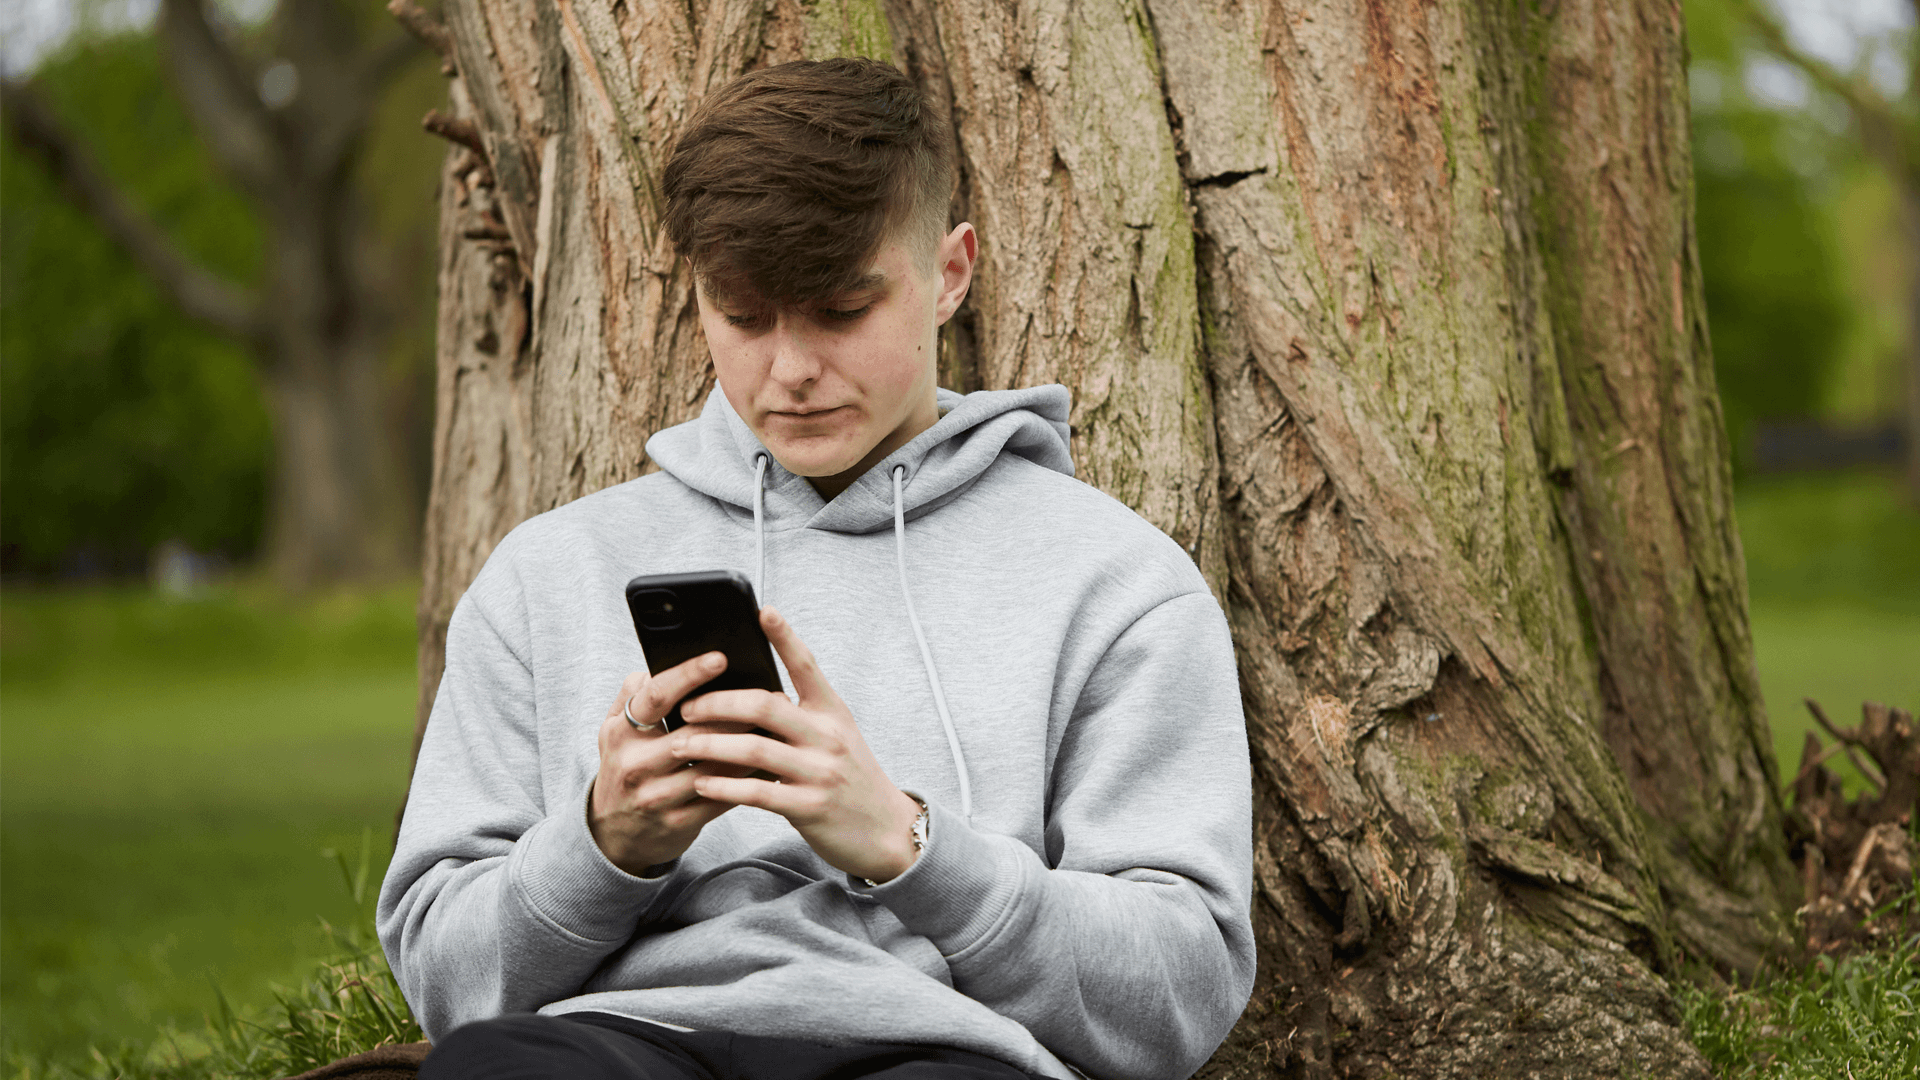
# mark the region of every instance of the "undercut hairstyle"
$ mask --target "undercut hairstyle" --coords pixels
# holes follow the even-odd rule
[[[955,174],[946,117],[901,71],[889,65],[860,57],[787,63],[747,73],[707,97],[681,135],[664,171],[665,229],[677,252],[690,260],[703,288],[712,296],[749,296],[784,305],[817,302],[864,286],[871,262],[890,239],[904,242],[924,273],[946,231]]]

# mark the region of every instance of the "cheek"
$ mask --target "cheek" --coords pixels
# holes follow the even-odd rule
[[[717,375],[724,379],[736,379],[751,378],[755,365],[754,353],[733,329],[717,319],[711,320],[703,317],[701,323],[708,351],[714,364]]]
[[[863,343],[862,356],[870,384],[901,392],[915,388],[932,362],[932,345],[924,320],[917,318],[918,311],[910,309],[900,313],[877,329],[871,340]]]

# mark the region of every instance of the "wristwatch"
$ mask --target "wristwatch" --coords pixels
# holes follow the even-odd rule
[[[919,811],[911,826],[911,838],[916,854],[923,850],[927,841],[929,825],[929,811],[923,800],[910,793],[905,793],[919,806]],[[860,878],[868,887],[877,887],[882,883],[866,878]]]

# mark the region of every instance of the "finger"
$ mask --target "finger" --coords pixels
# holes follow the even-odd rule
[[[733,808],[733,804],[711,800],[696,794],[686,803],[661,815],[661,822],[669,831],[679,832],[692,828],[703,827]]]
[[[609,708],[599,736],[599,749],[604,758],[622,738],[622,732],[632,732],[631,728],[625,721],[622,710],[628,700],[644,686],[647,676],[646,671],[638,671],[627,674]]]
[[[682,716],[691,724],[700,724],[710,730],[725,731],[729,729],[750,731],[758,727],[782,740],[799,745],[815,742],[813,729],[801,709],[782,694],[751,688],[714,691],[699,695],[682,705]]]
[[[695,780],[695,790],[704,799],[730,806],[751,806],[771,811],[793,820],[797,816],[809,816],[813,809],[809,795],[812,789],[760,779],[717,776],[697,776]]]
[[[839,704],[839,698],[822,673],[813,655],[787,621],[771,606],[760,609],[760,619],[762,627],[787,669],[800,704],[805,708]]]
[[[724,763],[679,760],[661,751],[662,763],[656,771],[633,776],[630,782],[623,785],[617,808],[623,811],[664,819],[686,806],[704,801],[695,788],[695,782],[699,777],[709,775],[736,776],[751,775],[752,770]]]
[[[691,691],[720,673],[727,666],[724,654],[716,651],[704,654],[648,677],[640,689],[623,706],[642,728],[656,724]],[[663,732],[647,730],[646,735],[656,737]],[[629,730],[636,735],[644,734],[629,725]]]
[[[721,763],[751,772],[763,771],[790,782],[802,783],[820,781],[819,769],[809,754],[785,743],[759,735],[747,734],[691,733],[684,738],[677,732],[670,741],[669,749],[676,758],[708,764]]]
[[[658,779],[685,769],[686,761],[673,755],[663,738],[657,735],[642,738],[627,728],[629,737],[603,755],[603,775],[618,786],[622,803],[630,803]],[[612,721],[622,728],[628,727],[623,719]],[[690,779],[682,782],[690,785]]]

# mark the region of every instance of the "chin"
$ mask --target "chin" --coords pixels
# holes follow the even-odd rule
[[[813,478],[833,476],[852,468],[858,463],[859,457],[847,459],[844,454],[812,452],[802,448],[776,444],[768,447],[769,451],[784,469],[797,476]]]

